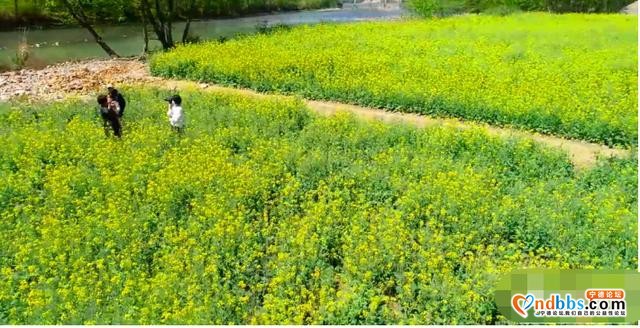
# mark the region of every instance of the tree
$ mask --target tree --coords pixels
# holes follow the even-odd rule
[[[19,15],[18,10],[19,12],[18,7],[18,0],[14,0],[14,15],[16,18],[17,19],[18,17],[18,13]]]
[[[100,35],[93,27],[89,19],[85,13],[82,0],[60,0],[70,15],[83,27],[88,30],[95,40],[98,45],[112,58],[116,57],[120,57],[104,40]]]
[[[167,21],[166,17],[171,17],[173,14],[172,10],[166,10],[162,5],[160,0],[153,0],[155,3],[155,11],[151,6],[148,0],[141,0],[141,9],[142,14],[151,25],[164,50],[173,48],[174,44],[172,39],[171,20]],[[175,0],[166,0],[167,3],[173,4]],[[169,5],[168,8],[173,9],[173,5]]]
[[[189,32],[192,18],[195,7],[195,0],[190,0],[188,9],[187,14],[187,19],[184,30],[183,31],[182,39],[182,43],[186,43],[188,40],[189,36]]]
[[[140,0],[141,15],[143,15],[142,20],[148,22],[152,27],[158,39],[162,45],[163,49],[167,50],[173,48],[175,44],[173,37],[172,24],[176,19],[176,13],[179,3],[175,0]],[[183,43],[187,41],[193,13],[195,8],[196,2],[195,0],[189,0],[188,7],[186,11],[186,24],[182,36],[182,41]]]
[[[143,46],[142,56],[146,55],[149,49],[149,40],[148,29],[146,19],[146,15],[142,12],[142,8],[139,8],[139,13],[141,18],[144,47]]]

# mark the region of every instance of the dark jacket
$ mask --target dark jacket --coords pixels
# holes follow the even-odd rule
[[[99,108],[100,114],[103,120],[105,128],[105,130],[108,123],[114,131],[114,133],[117,137],[121,136],[122,127],[121,125],[119,116],[113,108],[100,106]],[[106,134],[106,129],[105,131]]]

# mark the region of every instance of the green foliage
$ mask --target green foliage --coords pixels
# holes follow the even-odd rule
[[[73,102],[40,106],[21,104],[0,106],[0,202],[0,323],[67,324],[237,324],[276,323],[357,324],[400,323],[411,324],[504,323],[493,302],[492,289],[501,273],[517,268],[637,268],[637,163],[635,159],[604,161],[595,169],[582,173],[574,172],[565,154],[542,148],[527,140],[490,138],[481,130],[460,131],[448,128],[415,129],[410,127],[361,122],[344,113],[327,119],[314,116],[297,100],[270,100],[220,93],[182,90],[188,128],[183,136],[172,133],[165,118],[166,104],[160,100],[170,91],[122,89],[129,98],[122,140],[106,138],[92,104]]]
[[[466,12],[471,13],[476,13],[481,12],[489,14],[506,14],[518,11],[540,11],[562,13],[572,12],[593,13],[605,13],[618,12],[625,6],[632,2],[628,0],[574,0],[570,1],[564,0],[409,0],[409,6],[416,13],[424,17],[439,16],[444,16]]]
[[[585,12],[590,13],[613,12],[618,12],[625,6],[633,2],[629,0],[581,0],[577,1],[555,0],[546,0],[542,8],[554,12]],[[536,1],[531,1],[530,6],[535,5],[538,0]],[[526,1],[525,4],[529,4]]]
[[[18,10],[16,16],[15,5],[15,0],[0,0],[0,28],[12,28],[29,24],[45,24],[51,22],[51,18],[46,15],[43,8],[48,1],[42,0],[18,0]]]
[[[184,19],[190,14],[195,18],[220,17],[234,16],[254,13],[285,10],[315,9],[336,6],[335,0],[221,0],[217,1],[205,0],[196,0],[194,10],[190,11],[191,0],[175,0],[175,18],[179,20]],[[19,16],[16,21],[13,11],[13,0],[0,0],[0,25],[7,25],[13,24],[44,23],[52,21],[67,24],[78,24],[59,0],[20,0]],[[100,23],[140,22],[139,9],[139,0],[132,1],[118,0],[75,0],[71,2],[81,4],[86,14],[91,21]]]
[[[503,17],[483,16],[463,16],[424,21],[378,22],[308,26],[225,42],[179,47],[173,51],[154,56],[150,62],[152,74],[168,77],[186,78],[269,91],[299,94],[311,98],[336,100],[392,110],[457,117],[497,124],[513,125],[546,133],[552,133],[614,145],[637,144],[637,21],[636,16],[528,13]]]
[[[462,13],[466,11],[467,5],[465,0],[410,0],[408,3],[408,7],[413,11],[422,17],[445,16]]]
[[[0,15],[9,16],[13,16],[12,19],[25,20],[21,23],[51,22],[52,20],[66,22],[73,22],[73,19],[59,0],[22,0],[18,1],[18,17],[15,16],[13,0],[0,0]],[[132,6],[134,4],[130,1],[118,0],[98,0],[94,1],[80,0],[71,0],[72,3],[82,5],[89,19],[101,22],[118,22],[135,15],[135,11]],[[3,19],[10,19],[8,17]]]
[[[279,23],[270,25],[266,22],[264,22],[256,25],[256,32],[259,34],[271,34],[279,31],[283,31],[290,30],[293,26],[282,23]]]

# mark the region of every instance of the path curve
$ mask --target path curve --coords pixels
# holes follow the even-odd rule
[[[621,12],[627,14],[633,14],[637,15],[638,13],[638,1],[635,1],[622,9]]]
[[[172,89],[193,88],[216,91],[237,93],[254,97],[293,97],[271,94],[265,94],[247,89],[239,89],[210,84],[179,80],[169,80],[151,76],[147,64],[140,61],[118,59],[120,60],[94,60],[74,63],[70,62],[51,66],[40,70],[25,70],[14,72],[0,73],[0,102],[17,96],[38,101],[60,100],[71,95],[93,95],[99,90],[104,90],[104,86],[109,83],[117,85],[130,84],[157,85]],[[447,126],[462,129],[481,127],[491,135],[503,137],[518,137],[531,139],[541,144],[560,149],[568,153],[574,166],[579,169],[595,166],[598,157],[624,157],[629,155],[631,150],[612,148],[599,144],[530,132],[513,128],[491,126],[487,124],[465,121],[453,118],[438,118],[417,114],[393,112],[334,102],[324,101],[304,100],[309,108],[322,115],[332,115],[339,111],[350,112],[363,119],[406,123],[417,127],[436,126]]]
[[[573,164],[578,169],[594,167],[599,156],[606,157],[616,157],[620,158],[630,155],[629,149],[610,148],[604,145],[543,134],[510,128],[498,127],[476,122],[469,122],[453,118],[437,118],[424,115],[409,113],[392,112],[371,108],[329,101],[320,101],[304,99],[307,106],[313,111],[322,115],[329,116],[341,111],[350,112],[362,119],[383,121],[389,123],[403,123],[412,125],[420,128],[432,126],[443,126],[461,129],[467,129],[479,127],[484,129],[491,135],[507,138],[512,137],[529,138],[540,144],[560,149],[568,153]],[[192,87],[213,91],[232,92],[255,97],[292,97],[280,95],[259,93],[253,90],[225,87],[219,85],[180,80],[163,80],[166,87],[178,89]]]

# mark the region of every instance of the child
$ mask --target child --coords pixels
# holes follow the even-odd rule
[[[118,117],[122,117],[121,112],[122,112],[121,109],[120,105],[117,101],[115,97],[113,97],[111,93],[107,95],[107,99],[108,107],[112,109],[117,113]]]
[[[118,113],[119,117],[122,117],[126,106],[126,102],[122,94],[116,89],[115,89],[113,85],[108,85],[107,90],[108,88],[108,94],[110,99],[113,101],[117,102],[119,108]]]
[[[110,125],[114,132],[114,135],[120,138],[121,136],[121,130],[122,128],[117,111],[113,104],[109,102],[107,96],[103,95],[99,95],[97,99],[99,106],[99,112],[103,120],[103,126],[105,133],[107,137],[109,136],[108,125]]]
[[[167,112],[167,117],[168,115],[170,125],[171,125],[173,130],[179,133],[182,133],[184,129],[184,115],[183,110],[181,106],[181,98],[178,94],[165,99],[169,104],[169,108]]]

